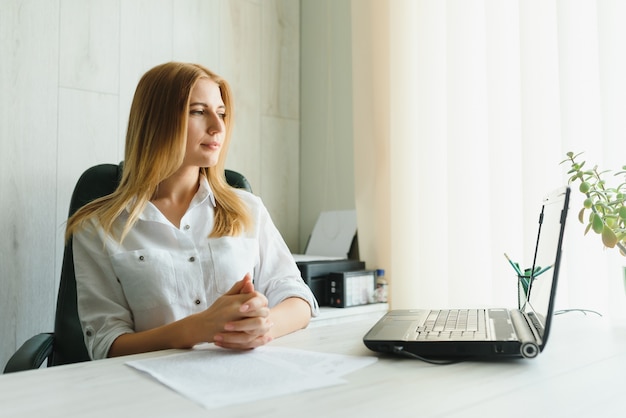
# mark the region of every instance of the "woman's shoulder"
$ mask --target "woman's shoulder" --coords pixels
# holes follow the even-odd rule
[[[263,215],[268,213],[267,209],[264,204],[260,197],[252,193],[242,189],[234,189],[234,191],[237,195],[244,203],[249,210],[253,218],[256,218]]]
[[[121,236],[125,223],[128,218],[128,213],[125,209],[113,222],[108,233],[105,230],[99,218],[95,215],[84,218],[71,235],[75,236],[85,237],[91,239],[97,236],[101,241],[105,241],[112,236]]]
[[[254,194],[243,189],[233,188],[233,190],[238,197],[246,204],[251,207],[262,207],[263,203],[260,197]]]

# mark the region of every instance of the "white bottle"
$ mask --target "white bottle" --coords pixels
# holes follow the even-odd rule
[[[385,273],[384,269],[376,269],[376,287],[374,297],[375,302],[383,303],[387,303],[387,289],[388,285],[387,281],[385,277]]]

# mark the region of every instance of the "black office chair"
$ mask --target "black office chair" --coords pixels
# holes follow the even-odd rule
[[[90,360],[84,341],[82,331],[77,312],[77,299],[72,247],[72,243],[70,239],[65,247],[63,258],[54,329],[54,333],[42,333],[28,339],[13,355],[6,364],[4,373],[35,369],[39,368],[47,358],[47,366],[52,366],[80,362]],[[72,194],[69,212],[69,216],[75,213],[80,207],[97,198],[112,193],[119,183],[123,167],[123,162],[118,165],[112,164],[100,164],[86,170],[79,179]],[[251,186],[246,178],[239,173],[231,170],[225,170],[225,176],[228,183],[233,187],[240,188],[252,192]]]

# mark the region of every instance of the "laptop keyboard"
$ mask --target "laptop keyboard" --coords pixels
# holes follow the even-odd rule
[[[485,309],[452,309],[450,310],[434,310],[430,311],[427,318],[422,326],[418,326],[415,332],[411,339],[418,340],[482,340],[486,339],[485,319]]]

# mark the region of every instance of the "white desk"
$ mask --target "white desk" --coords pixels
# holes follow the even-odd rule
[[[435,417],[545,417],[601,417],[624,416],[624,374],[626,370],[626,325],[613,326],[608,319],[577,313],[555,316],[552,332],[546,350],[535,359],[492,362],[468,362],[451,365],[437,366],[414,360],[382,357],[373,365],[346,376],[347,384],[209,411],[123,364],[130,358],[144,358],[172,353],[168,351],[123,358],[111,359],[0,376],[0,417],[129,417],[206,417],[210,416],[281,417]],[[373,312],[369,318],[360,317],[354,321],[309,328],[273,341],[272,345],[362,356],[373,355],[362,344],[361,338],[381,314]],[[594,326],[587,340],[573,326]]]

